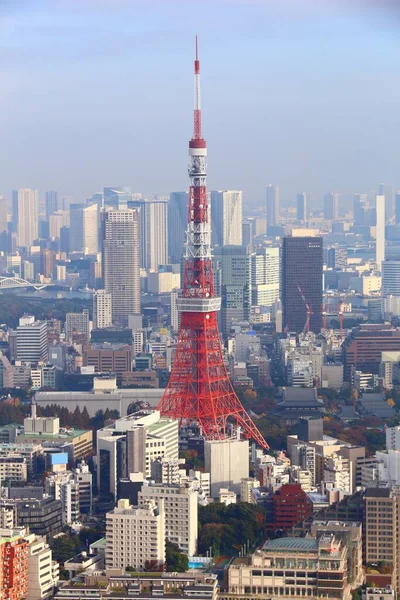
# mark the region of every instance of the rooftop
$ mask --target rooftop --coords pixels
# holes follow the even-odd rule
[[[279,538],[281,539],[269,540],[263,545],[263,550],[268,551],[286,551],[290,552],[294,551],[309,552],[314,552],[318,550],[318,541],[313,538]]]

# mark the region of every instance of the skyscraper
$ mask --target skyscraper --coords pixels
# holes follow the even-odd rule
[[[132,198],[131,187],[104,187],[104,206],[107,208],[111,208],[116,210],[121,209],[127,209],[128,203]]]
[[[274,226],[279,224],[280,206],[280,190],[279,186],[270,184],[266,189],[266,207],[267,227]]]
[[[133,205],[140,210],[140,266],[145,269],[158,270],[160,265],[164,265],[168,264],[168,240],[167,236],[168,226],[168,204],[166,200],[157,199],[151,200],[134,201]]]
[[[398,191],[396,192],[395,203],[395,220],[396,224],[400,224],[400,191]]]
[[[386,214],[385,207],[386,197],[383,195],[377,195],[376,198],[376,259],[377,269],[380,273],[382,270],[382,263],[385,258],[385,226]]]
[[[242,321],[248,318],[251,304],[251,268],[249,247],[245,246],[229,245],[229,246],[217,246],[214,251],[214,260],[219,266],[221,270],[221,312],[222,332],[224,336],[228,336],[233,321]]]
[[[56,191],[46,191],[45,196],[45,201],[46,217],[47,221],[51,215],[52,215],[59,209],[58,204],[58,192]]]
[[[179,263],[183,254],[183,249],[186,233],[188,209],[188,192],[172,192],[170,195],[170,199],[168,205],[168,252],[171,263]]]
[[[307,200],[307,194],[305,193],[298,193],[297,196],[297,219],[302,221],[307,219],[308,215]]]
[[[310,330],[316,333],[320,332],[322,324],[321,310],[322,300],[323,248],[322,237],[302,237],[292,236],[283,238],[282,253],[282,298],[284,327],[291,332],[302,332],[307,319],[307,310],[301,295],[303,295],[312,312],[310,320]]]
[[[361,226],[366,224],[366,214],[367,194],[361,193],[355,193],[353,197],[353,214],[354,224],[357,226]]]
[[[112,326],[112,301],[111,294],[107,292],[103,289],[99,289],[94,292],[93,297],[93,329],[100,329],[110,327]]]
[[[86,254],[94,254],[98,252],[98,208],[96,204],[89,206],[82,204],[71,204],[70,209],[70,251],[82,251]]]
[[[324,218],[327,220],[337,220],[339,215],[339,194],[335,193],[327,193],[324,198]]]
[[[139,210],[111,210],[104,214],[102,226],[103,252],[102,264],[104,289],[112,295],[112,314],[113,322],[127,324],[128,316],[135,313],[140,313],[140,275],[139,252]]]
[[[1,196],[0,197],[0,234],[5,231],[7,231],[7,203],[6,199]]]
[[[257,248],[251,256],[251,279],[252,305],[265,306],[271,308],[275,301],[279,299],[280,283],[280,273],[279,248],[271,248]]]
[[[19,246],[31,246],[38,235],[38,192],[30,189],[20,189],[13,191],[12,199],[13,219],[16,229]]]
[[[385,197],[385,223],[391,220],[393,216],[394,212],[393,199],[393,186],[389,184],[380,183],[378,187],[378,195]]]
[[[212,225],[211,229],[212,235],[212,245],[217,246],[242,245],[242,192],[236,190],[218,191],[211,191],[211,213]]]

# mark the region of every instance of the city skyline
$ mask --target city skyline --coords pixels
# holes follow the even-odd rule
[[[3,129],[7,142],[0,152],[4,168],[1,192],[9,197],[12,189],[23,187],[60,190],[78,202],[107,184],[129,185],[147,195],[186,189],[180,166],[185,150],[185,134],[191,117],[186,103],[191,94],[189,77],[181,77],[190,62],[193,34],[199,33],[206,74],[203,84],[207,99],[204,110],[207,123],[206,134],[213,160],[210,169],[210,189],[243,189],[244,205],[262,204],[267,183],[274,180],[281,188],[283,206],[301,190],[319,198],[328,191],[368,191],[384,180],[398,186],[394,146],[398,100],[394,75],[400,51],[397,39],[397,20],[391,19],[393,12],[372,9],[375,3],[327,3],[324,7],[308,2],[288,2],[279,7],[277,2],[205,2],[193,31],[193,8],[181,2],[169,2],[167,15],[162,3],[114,2],[57,3],[57,7],[45,0],[34,3],[24,2],[3,3],[0,16],[4,31],[2,52],[4,61],[2,111],[8,117]],[[153,172],[156,142],[160,135],[175,140],[155,179]],[[244,152],[234,153],[230,150],[239,135]],[[214,28],[207,26],[212,11]]]

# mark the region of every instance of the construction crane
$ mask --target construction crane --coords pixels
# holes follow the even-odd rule
[[[302,332],[303,334],[307,331],[308,334],[310,331],[310,324],[311,316],[313,313],[312,308],[307,302],[303,292],[299,284],[297,284],[297,288],[304,304],[306,309],[307,318]]]

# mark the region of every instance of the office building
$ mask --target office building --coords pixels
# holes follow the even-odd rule
[[[275,226],[279,224],[280,210],[280,190],[279,186],[270,184],[266,188],[266,212],[267,228],[271,226]]]
[[[250,313],[251,297],[251,270],[250,251],[249,247],[243,246],[232,245],[226,246],[216,247],[214,251],[214,261],[216,264],[216,273],[221,272],[221,287],[220,291],[221,295],[221,325],[222,333],[225,337],[229,334],[232,323],[248,319]]]
[[[115,509],[106,515],[106,541],[105,560],[107,569],[125,569],[129,567],[139,571],[151,564],[153,568],[161,567],[165,561],[165,516],[162,500],[158,506],[154,501],[148,501],[144,506],[134,507],[130,505],[129,500],[121,499]]]
[[[367,194],[363,193],[356,193],[353,197],[353,215],[354,225],[358,226],[362,226],[366,225],[366,220],[367,198]]]
[[[49,220],[49,217],[53,215],[59,210],[58,201],[58,192],[56,191],[46,191],[45,196],[45,205],[46,219]]]
[[[377,195],[376,198],[376,259],[377,271],[380,272],[382,271],[382,264],[385,259],[385,195]]]
[[[104,214],[103,225],[103,255],[102,264],[104,289],[112,296],[112,311],[113,323],[127,324],[129,314],[140,313],[140,275],[139,252],[139,210],[112,210]]]
[[[7,230],[8,215],[7,206],[7,200],[0,195],[0,233],[8,231]]]
[[[18,190],[14,190],[12,196],[12,202],[13,222],[16,228],[18,246],[22,246],[27,247],[31,246],[38,236],[38,192],[30,189],[20,189]]]
[[[382,264],[382,294],[384,297],[393,296],[400,297],[400,260],[390,259],[385,259]]]
[[[154,484],[145,482],[141,490],[138,495],[138,502],[139,506],[146,506],[150,501],[154,501],[158,506],[163,503],[165,518],[165,535],[168,540],[178,545],[184,553],[190,556],[196,555],[197,551],[198,523],[198,492],[191,487],[177,484]]]
[[[65,338],[67,343],[87,344],[89,342],[90,334],[90,330],[89,313],[88,309],[84,309],[81,313],[66,313],[65,332]]]
[[[82,252],[86,254],[96,254],[98,251],[98,208],[96,204],[88,206],[85,204],[71,204],[70,209],[70,250]]]
[[[184,251],[184,247],[188,216],[188,192],[171,192],[168,207],[168,251],[170,262],[175,264],[180,263]]]
[[[384,203],[385,211],[384,209],[385,220],[385,224],[391,220],[394,214],[393,197],[393,186],[389,184],[380,183],[378,187],[378,196],[384,196],[385,200],[384,199]]]
[[[321,306],[322,302],[323,251],[322,237],[298,237],[292,236],[283,238],[282,253],[282,280],[281,284],[283,312],[283,326],[291,332],[301,333],[307,324],[307,312],[311,312],[309,326],[311,331],[319,333],[322,326]],[[305,304],[309,307],[308,311]]]
[[[400,191],[398,191],[396,192],[395,201],[395,222],[396,224],[400,224]]]
[[[269,247],[265,248],[258,248],[251,255],[251,305],[264,306],[272,309],[272,305],[279,299],[280,289],[280,259],[279,261],[280,252],[279,248],[274,248]]]
[[[16,336],[17,340],[16,349],[16,357],[18,361],[25,362],[36,363],[42,361],[47,362],[48,358],[47,323],[46,321],[35,321],[34,316],[26,316],[20,318]]]
[[[388,324],[364,324],[352,330],[351,334],[347,337],[342,346],[342,360],[344,364],[344,377],[345,381],[351,381],[351,373],[352,369],[365,373],[374,374],[378,374],[380,364],[382,361],[382,352],[398,352],[400,345],[400,331]]]
[[[329,220],[336,221],[339,216],[339,194],[335,193],[327,193],[324,198],[324,219]]]
[[[219,440],[205,441],[204,449],[205,457],[205,468],[206,472],[210,473],[211,491],[211,495],[214,499],[218,497],[218,493],[221,488],[226,488],[234,492],[239,496],[241,489],[241,479],[249,477],[249,463],[248,458],[249,442],[246,440],[227,439]]]
[[[24,538],[28,545],[28,556],[27,560],[28,572],[28,587],[26,600],[47,600],[53,597],[55,588],[59,580],[59,564],[52,557],[52,551],[44,538],[33,534],[27,534]]]
[[[242,192],[235,190],[229,190],[227,191],[211,191],[210,197],[211,211],[211,241],[213,246],[242,245]]]
[[[6,502],[13,505],[15,512],[17,525],[21,527],[29,527],[30,532],[38,535],[45,536],[49,539],[62,531],[62,505],[60,500],[56,500],[44,494],[42,488],[12,488],[12,498]],[[13,496],[18,494],[16,499]]]
[[[106,210],[110,209],[115,210],[126,210],[128,206],[128,202],[132,201],[132,192],[130,187],[124,186],[118,186],[114,187],[104,187],[103,192],[104,206]]]
[[[95,290],[93,296],[93,329],[100,329],[107,328],[112,326],[112,300],[111,293],[106,292],[105,289]]]
[[[145,269],[158,271],[160,266],[168,264],[168,201],[156,198],[152,200],[140,200],[133,203],[134,207],[139,209],[140,227],[140,266]]]
[[[307,194],[303,192],[304,193],[298,193],[297,196],[297,219],[302,221],[307,220],[308,216],[307,198]]]
[[[111,373],[115,374],[120,383],[123,374],[132,371],[132,345],[101,343],[94,343],[83,346],[83,366],[89,366],[93,367],[96,373]]]
[[[326,254],[326,264],[328,268],[344,270],[347,266],[347,248],[342,246],[335,246],[327,248]]]

